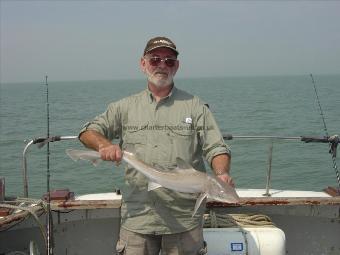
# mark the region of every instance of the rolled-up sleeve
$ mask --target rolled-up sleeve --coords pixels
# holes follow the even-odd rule
[[[205,105],[202,105],[199,107],[200,111],[198,114],[197,128],[203,153],[203,155],[209,164],[211,165],[212,159],[216,156],[222,154],[231,154],[230,148],[224,141],[223,137],[215,120],[209,108]]]
[[[118,102],[112,103],[107,107],[106,111],[101,114],[97,116],[92,120],[84,124],[82,128],[79,133],[78,137],[84,132],[88,130],[93,130],[98,132],[105,136],[107,139],[112,140],[121,134],[121,103],[120,101]]]

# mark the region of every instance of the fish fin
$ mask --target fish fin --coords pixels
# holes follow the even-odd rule
[[[207,197],[207,193],[203,193],[197,198],[193,214],[192,213],[192,217],[195,215],[203,200]]]
[[[190,169],[182,169],[177,167],[177,168],[170,170],[168,170],[169,173],[173,173],[174,174],[178,173],[179,174],[196,174],[200,171],[198,171],[192,168]]]
[[[155,182],[153,182],[149,181],[148,186],[148,191],[154,190],[158,188],[163,187],[161,185]]]
[[[88,157],[84,156],[80,156],[79,159],[85,160],[90,162],[93,166],[97,167],[100,163],[102,160],[100,158],[96,159],[89,159]]]
[[[102,160],[100,159],[94,159],[89,161],[91,162],[93,166],[97,167],[100,163]]]
[[[135,145],[133,144],[127,144],[124,149],[124,150],[133,154],[137,154],[136,153]]]
[[[193,167],[181,158],[180,157],[176,157],[176,161],[178,168],[183,169],[189,169]]]

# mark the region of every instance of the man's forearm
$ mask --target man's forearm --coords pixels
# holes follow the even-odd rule
[[[232,178],[229,174],[230,170],[230,164],[231,158],[229,154],[222,154],[214,157],[212,161],[212,167],[214,172],[219,179],[224,182],[227,183],[233,187],[236,187]]]
[[[97,132],[93,130],[88,130],[86,131],[80,135],[80,141],[87,147],[95,150],[99,152],[103,160],[114,161],[120,161],[122,158],[122,152],[118,144],[113,144],[104,136],[100,133]]]
[[[212,165],[211,163],[214,172],[215,172],[216,175],[227,174],[229,174],[230,168],[230,164],[231,158],[229,154],[222,154],[215,156],[212,160]]]
[[[98,151],[99,151],[100,148],[108,146],[112,144],[107,138],[100,133],[96,131],[92,130],[87,130],[81,134],[79,138],[82,143],[88,148]]]

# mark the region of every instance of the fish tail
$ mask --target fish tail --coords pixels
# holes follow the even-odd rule
[[[72,160],[77,161],[80,159],[80,155],[78,154],[76,150],[70,149],[66,149],[66,153]]]

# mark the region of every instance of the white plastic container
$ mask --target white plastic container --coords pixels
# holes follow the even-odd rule
[[[208,255],[286,255],[285,242],[285,234],[281,229],[274,227],[254,227],[252,228],[204,228],[203,235],[204,233],[204,238],[207,243]]]

